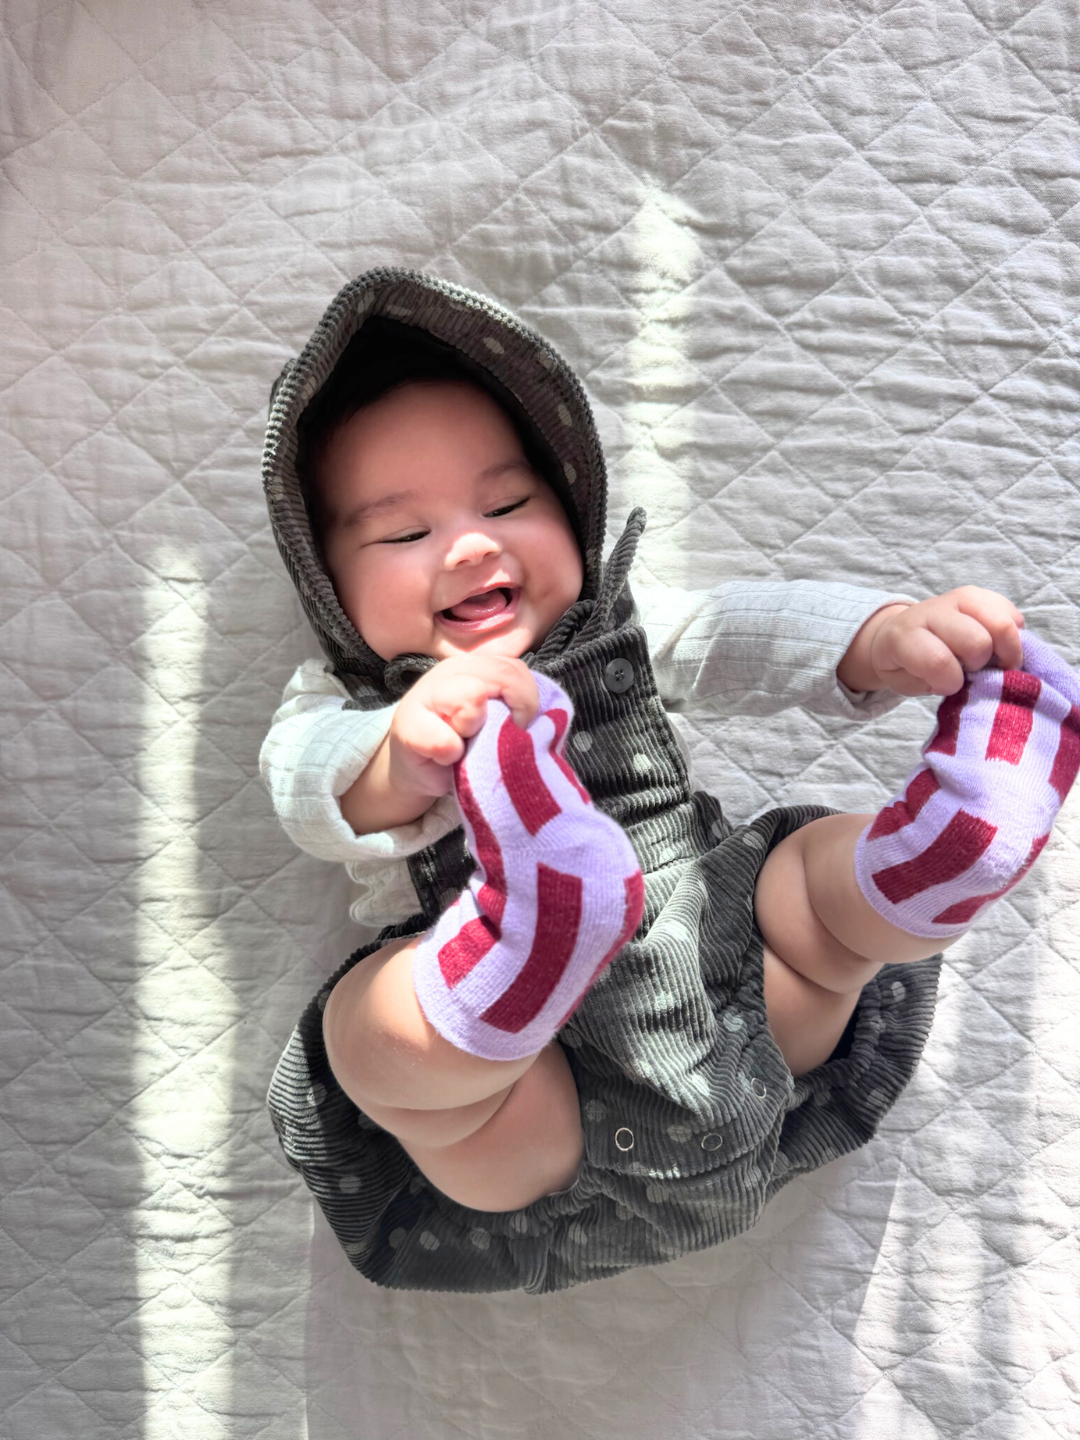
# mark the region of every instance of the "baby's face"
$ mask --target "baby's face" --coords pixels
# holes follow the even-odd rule
[[[332,435],[319,474],[327,517],[323,548],[341,606],[369,646],[385,660],[410,652],[439,658],[478,652],[516,657],[536,647],[582,590],[583,566],[572,528],[554,492],[529,465],[513,425],[497,403],[476,386],[456,382],[414,382],[398,388],[353,416]]]

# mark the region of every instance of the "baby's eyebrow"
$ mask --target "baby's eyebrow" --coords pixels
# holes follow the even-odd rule
[[[494,480],[511,471],[520,470],[532,471],[532,467],[524,457],[518,457],[491,465],[481,472],[478,478],[482,481]]]
[[[339,522],[342,528],[349,528],[357,525],[368,519],[396,509],[405,504],[420,498],[419,492],[413,489],[389,493],[373,501],[364,502],[347,512]]]

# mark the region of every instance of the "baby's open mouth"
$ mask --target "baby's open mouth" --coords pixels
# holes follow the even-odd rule
[[[440,612],[442,618],[464,622],[472,622],[490,619],[498,615],[510,606],[516,594],[516,590],[506,587],[497,587],[469,597]]]

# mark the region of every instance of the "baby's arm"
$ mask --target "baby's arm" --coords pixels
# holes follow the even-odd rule
[[[451,791],[451,768],[465,752],[465,741],[477,733],[485,722],[488,699],[499,697],[506,703],[517,723],[524,727],[536,716],[538,705],[537,685],[526,665],[519,659],[482,654],[455,656],[440,662],[410,689],[395,709],[389,730],[361,774],[340,797],[341,812],[358,836],[383,831],[418,820],[437,798]]]
[[[861,686],[844,689],[836,671],[862,626],[885,607],[915,604],[908,594],[831,582],[805,581],[731,581],[703,591],[664,587],[635,591],[639,619],[644,629],[659,692],[668,709],[678,711],[704,708],[716,715],[769,715],[798,704],[817,714],[864,720],[892,708],[902,697],[886,691],[860,695]]]
[[[259,760],[260,771],[279,820],[291,839],[303,850],[325,860],[350,863],[369,858],[342,816],[338,798],[364,770],[384,739],[395,711],[392,705],[371,712],[348,708],[349,693],[324,660],[312,659],[303,663],[291,678],[262,745]]]

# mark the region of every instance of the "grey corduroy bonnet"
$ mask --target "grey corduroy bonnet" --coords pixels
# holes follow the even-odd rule
[[[359,328],[377,316],[414,328],[449,350],[537,438],[549,460],[549,476],[575,521],[586,565],[583,592],[527,662],[561,683],[576,708],[568,753],[595,803],[627,829],[645,874],[646,904],[641,927],[559,1034],[578,1088],[586,1153],[571,1187],[513,1212],[480,1212],[458,1204],[429,1184],[397,1142],[348,1101],[329,1068],[322,1039],[321,1010],[339,976],[390,939],[422,932],[459,893],[474,867],[460,828],[408,860],[421,909],[348,958],[307,1006],[274,1073],[267,1102],[285,1155],[310,1187],[353,1265],[370,1280],[389,1287],[458,1291],[552,1291],[711,1246],[750,1227],[778,1188],[869,1140],[917,1067],[932,1018],[941,959],[884,969],[864,988],[845,1042],[829,1061],[795,1080],[770,1035],[764,1009],[761,938],[752,914],[755,880],[766,855],[786,834],[827,811],[817,807],[783,807],[733,830],[713,797],[691,790],[686,768],[660,699],[626,579],[645,517],[635,510],[604,564],[606,481],[603,457],[586,397],[576,377],[547,343],[492,301],[416,272],[382,269],[360,277],[337,295],[301,355],[286,366],[273,391],[263,467],[266,495],[279,548],[321,645],[358,709],[377,708],[400,696],[433,660],[409,655],[385,663],[366,646],[342,610],[319,558],[296,470],[298,424]]]

